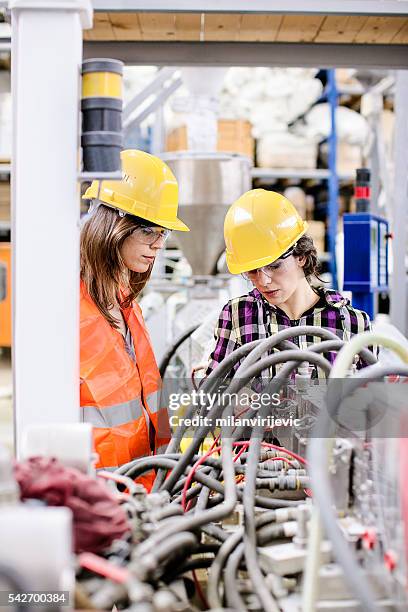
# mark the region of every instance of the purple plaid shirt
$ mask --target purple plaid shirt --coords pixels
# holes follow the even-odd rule
[[[297,320],[290,320],[283,310],[270,304],[256,288],[247,294],[230,300],[222,309],[215,333],[216,346],[211,354],[206,376],[210,374],[224,358],[237,348],[249,342],[271,336],[284,329],[295,326],[312,325],[324,328],[334,332],[342,341],[348,341],[355,334],[371,329],[370,319],[366,313],[352,307],[349,301],[336,291],[323,288],[315,288],[321,299]],[[302,349],[306,349],[321,339],[309,336],[301,336],[291,339]],[[334,362],[336,353],[331,352],[324,355],[330,362]],[[318,370],[318,377],[326,377],[322,371]],[[239,367],[239,363],[234,368],[234,372]],[[275,369],[271,374],[276,374]]]

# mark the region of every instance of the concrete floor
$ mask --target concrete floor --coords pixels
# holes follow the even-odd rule
[[[0,349],[0,444],[5,445],[12,453],[14,444],[13,437],[13,424],[12,401],[12,372],[10,351]]]

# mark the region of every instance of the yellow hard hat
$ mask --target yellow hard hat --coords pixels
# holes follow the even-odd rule
[[[122,172],[122,180],[114,181],[102,181],[94,180],[83,196],[84,199],[96,199],[108,205],[132,215],[145,219],[170,230],[189,231],[188,227],[177,217],[178,201],[178,183],[170,168],[159,158],[139,150],[125,150],[121,152]]]
[[[270,264],[283,255],[306,232],[308,225],[300,216],[292,203],[285,197],[278,193],[261,189],[254,189],[245,193],[231,205],[227,213],[224,224],[224,235],[226,246],[226,260],[229,271],[233,274],[238,274]]]

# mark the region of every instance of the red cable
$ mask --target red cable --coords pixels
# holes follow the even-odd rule
[[[307,461],[302,457],[294,452],[282,447],[269,443],[262,443],[262,445],[268,448],[269,448],[283,452],[288,455],[297,460],[304,465],[308,465]]]
[[[216,452],[218,452],[221,450],[221,446],[215,448],[211,448],[210,450],[197,460],[190,471],[188,476],[184,484],[182,492],[182,506],[184,511],[186,511],[186,497],[187,491],[192,481],[194,475],[200,465],[210,456]]]
[[[102,470],[97,473],[98,477],[108,480],[112,480],[112,481],[125,486],[126,488],[124,493],[129,493],[128,487],[130,486],[132,488],[132,492],[136,492],[137,488],[134,482],[130,479],[125,476],[107,471]]]
[[[242,454],[246,451],[249,445],[249,442],[247,446],[244,446],[244,444],[237,454],[234,459],[234,462],[238,462],[237,461]]]
[[[200,584],[195,570],[192,570],[192,574],[197,593],[203,604],[206,610],[208,610],[209,609],[209,605],[205,596],[203,592]]]
[[[267,460],[270,461],[281,461],[285,462],[293,467],[293,462],[285,457],[273,457]]]
[[[209,451],[199,458],[192,467],[184,484],[182,492],[182,507],[185,512],[187,508],[187,502],[186,497],[187,491],[199,466],[210,456],[216,452],[220,451],[222,447],[220,446],[214,448],[214,444],[219,441],[219,436],[218,436]],[[261,446],[284,452],[304,465],[308,465],[305,459],[299,455],[283,447],[269,443],[263,442]],[[235,462],[242,452],[247,449],[250,443],[247,441],[240,441],[232,443],[234,447],[240,446],[243,447],[234,459]],[[290,462],[286,458],[280,457],[270,458],[274,460],[278,459]],[[306,495],[310,496],[310,491],[305,489]]]
[[[263,447],[269,448],[283,452],[287,454],[298,461],[302,464],[306,466],[308,465],[307,461],[299,455],[283,447],[276,445],[270,443],[262,442]],[[312,491],[309,489],[304,489],[305,493],[308,497],[312,497]],[[236,442],[235,445],[241,445],[246,444],[246,442]]]
[[[210,446],[210,450],[214,449],[217,445],[219,441],[220,436],[218,435],[214,440],[211,447]]]
[[[126,583],[130,577],[129,571],[125,568],[119,567],[100,557],[92,553],[83,553],[78,556],[78,561],[80,566],[95,573],[103,576],[117,583],[122,584]]]

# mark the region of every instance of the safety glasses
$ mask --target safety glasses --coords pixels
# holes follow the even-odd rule
[[[243,273],[244,278],[251,281],[255,280],[260,272],[264,273],[268,278],[272,278],[273,274],[278,271],[282,271],[286,266],[285,260],[290,257],[293,253],[294,249],[296,245],[294,245],[277,260],[272,263],[262,267],[248,271]]]
[[[132,231],[132,235],[139,241],[144,244],[151,245],[155,244],[161,238],[165,244],[171,233],[171,230],[162,228],[156,229],[152,227],[144,226],[139,226]]]

